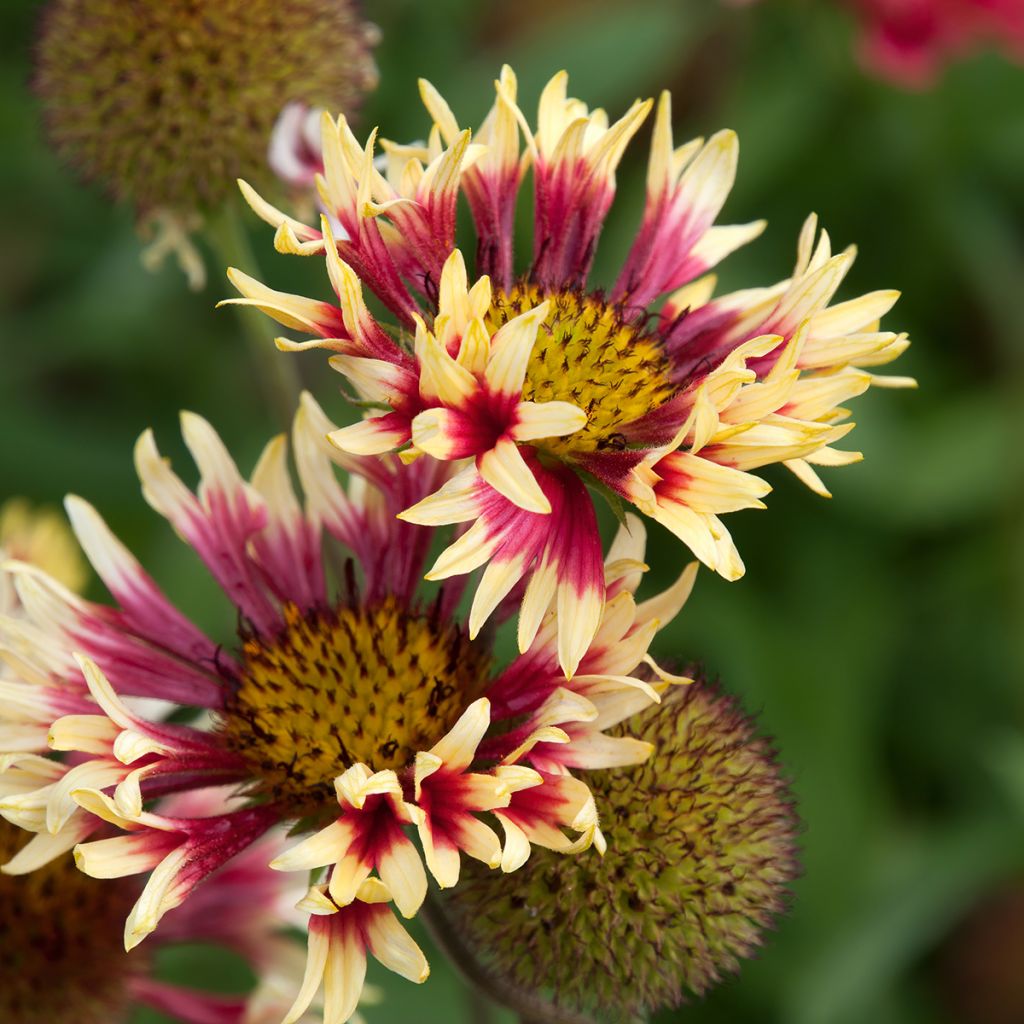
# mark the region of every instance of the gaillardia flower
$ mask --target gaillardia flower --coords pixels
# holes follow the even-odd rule
[[[473,524],[435,563],[429,578],[444,578],[489,564],[473,627],[479,627],[486,609],[527,580],[518,642],[525,651],[548,604],[558,598],[562,667],[570,677],[597,628],[605,592],[597,527],[586,485],[602,488],[668,527],[707,565],[732,580],[744,567],[720,515],[759,506],[770,486],[750,471],[780,461],[819,493],[827,493],[812,466],[847,464],[861,456],[832,447],[852,428],[842,404],[875,383],[906,384],[906,379],[873,377],[867,368],[894,360],[908,345],[905,336],[879,330],[879,319],[896,302],[896,293],[884,290],[833,305],[854,252],[835,253],[812,217],[804,227],[793,276],[777,285],[714,297],[713,265],[761,232],[764,225],[714,226],[736,175],[738,145],[732,131],[674,147],[668,93],[657,104],[643,220],[615,283],[603,290],[588,281],[597,242],[616,189],[616,166],[654,104],[637,101],[616,123],[567,95],[566,74],[555,75],[541,96],[535,127],[517,104],[515,76],[505,67],[497,84],[497,101],[473,140],[432,85],[421,83],[421,94],[434,123],[425,146],[383,145],[387,166],[380,171],[374,159],[375,134],[362,146],[343,118],[322,120],[321,228],[308,227],[271,206],[244,182],[242,190],[257,213],[276,228],[277,249],[302,254],[325,253],[335,303],[279,293],[235,270],[228,271],[242,298],[313,341],[278,340],[283,349],[323,347],[371,411],[363,421],[331,434],[332,443],[346,452],[367,455],[393,451],[457,465],[460,471],[437,492],[401,513],[410,522]],[[512,218],[529,164],[533,167],[534,250],[527,266],[516,269]],[[459,194],[466,196],[477,230],[476,276],[471,278],[455,228]],[[367,289],[385,305],[394,323],[381,323],[364,302]]]
[[[622,529],[601,572],[609,596],[571,682],[560,669],[556,610],[542,616],[526,651],[498,670],[489,639],[472,639],[457,617],[459,581],[422,596],[419,583],[435,529],[399,520],[395,514],[443,485],[452,468],[444,461],[344,455],[325,440],[336,428],[308,395],[295,417],[293,441],[304,504],[293,492],[284,437],[271,441],[247,483],[210,425],[192,413],[183,415],[183,435],[202,477],[195,494],[177,477],[147,431],[136,444],[136,465],[147,500],[197,553],[234,606],[239,625],[236,643],[217,644],[171,603],[88,503],[72,496],[66,504],[77,538],[117,603],[111,608],[82,599],[32,565],[9,565],[24,615],[0,619],[0,650],[12,673],[1,685],[8,755],[0,772],[0,814],[35,835],[4,870],[22,872],[43,866],[73,848],[79,868],[98,879],[149,874],[126,918],[125,945],[131,950],[188,902],[204,879],[248,856],[267,832],[286,824],[295,840],[270,863],[276,871],[315,873],[299,908],[309,916],[309,964],[287,1024],[300,1020],[322,984],[325,1020],[347,1021],[360,997],[368,953],[413,982],[427,978],[427,962],[392,910],[411,918],[426,898],[429,874],[442,889],[457,884],[464,856],[508,873],[523,867],[534,845],[573,854],[605,843],[586,778],[592,770],[641,762],[652,752],[649,743],[608,730],[656,700],[678,678],[660,670],[647,653],[651,639],[687,598],[696,569],[689,567],[668,591],[637,604],[634,594],[643,573],[644,530],[635,517]],[[156,697],[208,713],[193,724],[149,721],[138,708],[137,697]],[[226,785],[238,798],[202,813],[180,803],[184,796]],[[335,477],[331,457],[352,474],[347,489]],[[41,742],[64,755],[60,761],[38,755]],[[509,617],[515,604],[504,601],[497,618]]]
[[[798,826],[790,795],[771,748],[732,699],[702,680],[672,691],[659,707],[643,712],[629,728],[654,746],[654,755],[640,767],[596,773],[588,779],[602,812],[609,844],[605,857],[563,858],[538,851],[517,875],[498,883],[473,869],[445,904],[450,923],[460,937],[498,976],[527,994],[544,990],[558,1006],[596,1011],[601,1019],[619,1021],[682,1002],[687,993],[702,994],[760,946],[764,931],[787,906],[789,885],[799,873],[795,842]]]
[[[155,948],[126,953],[123,946],[123,920],[142,891],[135,878],[122,878],[108,884],[84,875],[67,852],[29,874],[21,856],[27,836],[23,830],[0,819],[0,855],[10,868],[0,875],[0,957],[4,966],[4,982],[0,989],[0,1019],[19,1024],[126,1024],[135,1006],[146,1005],[187,1024],[256,1024],[259,1008],[269,997],[262,985],[251,997],[228,997],[169,984],[155,976]],[[258,972],[274,977],[287,970],[297,982],[290,941],[278,935],[290,879],[268,869],[267,860],[282,847],[279,836],[252,846],[232,864],[218,872],[187,906],[169,916],[156,945],[190,942],[212,943],[235,950]],[[206,793],[201,802],[214,806]]]
[[[86,584],[86,567],[81,553],[65,521],[55,509],[35,509],[24,498],[10,498],[0,506],[0,564],[9,559],[14,559],[41,567],[71,590],[78,591]],[[0,577],[0,613],[9,614],[14,610],[16,596],[8,579]]]
[[[83,177],[102,185],[114,199],[132,204],[141,219],[157,225],[164,233],[154,246],[156,253],[181,244],[197,216],[226,200],[233,180],[241,174],[268,181],[267,152],[275,120],[285,103],[297,101],[355,111],[364,93],[377,82],[371,53],[377,30],[363,21],[353,0],[169,0],[158,3],[126,3],[121,0],[50,0],[43,14],[36,51],[35,88],[40,99],[48,138],[61,158]]]

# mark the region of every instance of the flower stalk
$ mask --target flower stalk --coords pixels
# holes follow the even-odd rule
[[[237,321],[241,325],[248,348],[254,374],[277,421],[285,428],[290,424],[302,390],[301,381],[296,362],[279,358],[274,345],[275,333],[266,319],[253,310],[239,307],[237,311]],[[256,259],[245,229],[239,217],[236,202],[226,202],[218,213],[208,218],[205,227],[206,236],[220,264],[248,268],[256,272]]]
[[[481,961],[446,912],[441,897],[435,892],[430,892],[420,911],[420,915],[433,942],[445,955],[467,986],[490,1001],[503,1005],[515,1013],[523,1024],[593,1024],[593,1019],[584,1014],[552,1004],[535,992],[527,991]]]

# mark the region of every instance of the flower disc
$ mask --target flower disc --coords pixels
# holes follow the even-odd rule
[[[278,637],[250,639],[244,647],[245,663],[241,683],[226,707],[223,725],[227,744],[249,762],[258,781],[254,788],[289,808],[298,816],[336,805],[333,782],[351,764],[364,763],[374,771],[405,769],[419,750],[429,749],[450,729],[487,677],[487,662],[457,625],[440,623],[434,616],[410,614],[397,599],[389,598],[373,608],[347,607],[302,616],[294,607],[287,609],[288,624]]]
[[[111,885],[79,873],[69,853],[30,874],[14,876],[0,874],[0,961],[3,965],[3,982],[0,986],[0,1020],[14,1024],[116,1024],[128,1014],[130,978],[146,971],[150,961],[145,953],[126,955],[123,944],[124,919],[138,895],[138,888],[130,878]],[[8,861],[31,836],[0,818],[0,863]]]
[[[487,319],[494,330],[546,299],[550,299],[550,311],[540,326],[523,387],[523,400],[538,402],[567,401],[584,410],[588,418],[585,427],[566,437],[544,439],[544,449],[570,459],[574,454],[619,449],[627,443],[620,429],[663,405],[677,390],[670,377],[671,367],[658,338],[630,322],[625,308],[605,303],[600,296],[569,289],[549,296],[534,285],[520,284],[507,293],[497,292]]]

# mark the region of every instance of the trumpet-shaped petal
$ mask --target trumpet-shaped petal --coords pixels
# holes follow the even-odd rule
[[[415,787],[416,819],[427,865],[441,888],[451,887],[458,881],[461,851],[495,869],[501,862],[501,845],[495,833],[474,815],[509,804],[509,789],[497,775],[467,772],[490,722],[489,701],[481,698],[469,706],[449,733],[430,750],[417,755],[414,776]]]
[[[333,865],[328,890],[330,897],[337,906],[343,907],[353,902],[358,891],[373,870],[377,870],[404,917],[413,917],[426,896],[427,880],[419,855],[402,829],[413,820],[402,799],[402,788],[394,771],[371,772],[365,764],[355,764],[337,779],[335,785],[342,814],[328,826],[278,857],[271,865],[278,870],[291,871],[307,870]]]
[[[296,1024],[311,1004],[319,988],[323,986],[323,1024],[345,1024],[354,1013],[364,986],[368,953],[372,954],[382,965],[415,983],[423,983],[429,975],[429,966],[422,952],[386,906],[391,894],[378,879],[367,879],[360,888],[354,901],[342,907],[336,905],[323,886],[313,888],[299,906],[310,913],[307,966],[299,993],[282,1024]]]
[[[605,593],[600,540],[590,499],[574,474],[565,470],[547,471],[534,459],[523,464],[551,511],[528,510],[499,491],[477,468],[468,469],[454,477],[437,492],[401,514],[404,520],[426,524],[473,522],[472,527],[439,556],[427,578],[444,579],[490,563],[476,595],[470,617],[471,633],[476,633],[496,606],[520,581],[528,581],[522,598],[519,638],[520,650],[528,648],[544,615],[553,604],[559,612],[559,658],[566,675],[572,675],[596,633]]]

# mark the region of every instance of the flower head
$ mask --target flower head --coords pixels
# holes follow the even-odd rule
[[[227,997],[172,985],[157,979],[152,949],[128,955],[122,945],[123,921],[142,889],[133,876],[107,885],[78,871],[66,852],[28,875],[19,872],[27,833],[0,819],[0,855],[9,867],[0,877],[0,955],[5,966],[4,984],[0,988],[0,1015],[4,1021],[80,1024],[123,1024],[134,1006],[147,1005],[188,1024],[244,1024],[251,1002],[245,996]],[[275,971],[289,955],[275,933],[281,924],[277,912],[290,887],[287,879],[267,869],[266,859],[280,845],[279,838],[254,847],[229,868],[215,876],[192,906],[170,917],[157,945],[181,942],[215,942],[238,951],[257,970]]]
[[[79,873],[67,854],[26,879],[0,875],[0,935],[5,973],[4,985],[0,987],[0,1016],[9,1021],[47,1020],[99,1024],[125,1018],[133,979],[148,969],[147,958],[128,959],[120,943],[120,922],[138,895],[133,884],[114,891]],[[0,820],[0,850],[6,863],[15,857],[27,838],[22,829]],[[59,972],[60,985],[55,984],[55,972]]]
[[[835,253],[812,217],[803,230],[793,277],[776,285],[715,297],[711,267],[762,231],[764,224],[715,226],[737,170],[738,142],[732,131],[675,147],[669,96],[634,103],[617,121],[569,96],[564,72],[544,89],[533,125],[518,104],[515,75],[505,67],[496,86],[496,102],[474,138],[430,84],[420,86],[433,126],[425,146],[383,145],[386,167],[374,163],[375,132],[363,145],[344,119],[322,118],[321,226],[307,226],[274,208],[243,183],[243,191],[256,212],[276,228],[275,245],[283,252],[325,255],[336,303],[278,293],[234,270],[228,273],[243,299],[312,341],[278,340],[287,351],[322,346],[370,410],[363,421],[332,434],[332,443],[348,453],[375,454],[397,450],[405,460],[425,458],[465,467],[439,490],[401,514],[411,522],[472,524],[430,571],[438,579],[486,565],[491,593],[477,605],[476,629],[495,594],[523,593],[523,618],[532,624],[555,602],[561,612],[561,668],[571,677],[596,630],[605,592],[596,522],[586,486],[606,491],[667,526],[706,564],[731,580],[744,569],[721,515],[762,505],[770,486],[751,471],[781,461],[817,492],[828,494],[813,467],[847,464],[861,457],[833,446],[852,429],[842,404],[875,383],[908,384],[905,378],[875,378],[867,368],[892,361],[908,344],[905,336],[879,330],[879,320],[898,297],[888,290],[833,304],[854,252]],[[614,284],[606,291],[590,283],[590,269],[624,151],[653,109],[654,125],[643,220]],[[511,228],[517,198],[532,164],[534,236],[529,266],[516,269]],[[467,198],[478,234],[476,276],[470,275],[455,227],[459,192]],[[389,309],[394,324],[380,323],[364,302],[368,289]]]
[[[796,820],[790,796],[770,748],[731,699],[703,681],[673,691],[659,706],[643,713],[630,727],[655,750],[642,766],[593,774],[588,781],[604,816],[609,847],[605,856],[562,857],[552,853],[536,853],[517,874],[499,884],[474,870],[444,905],[466,942],[510,982],[531,991],[550,989],[558,1006],[598,1009],[605,1018],[619,1020],[681,1003],[686,992],[701,995],[760,946],[764,932],[787,904],[787,888],[799,871],[795,851]]]
[[[41,567],[72,591],[80,591],[86,582],[87,572],[81,552],[63,518],[53,509],[33,509],[29,502],[21,498],[11,498],[0,507],[0,563],[9,559],[15,559]],[[0,613],[11,613],[16,596],[5,580],[0,580]]]
[[[371,54],[378,30],[363,21],[354,0],[255,0],[164,0],[158,3],[126,3],[119,0],[50,0],[42,14],[33,84],[41,104],[46,133],[57,154],[82,178],[100,185],[115,200],[134,207],[142,236],[150,240],[142,259],[152,269],[173,253],[195,289],[205,281],[204,264],[189,235],[203,224],[203,215],[228,199],[233,182],[240,174],[270,184],[268,152],[277,115],[290,102],[327,104],[353,113],[378,76]]]
[[[8,565],[24,615],[0,619],[0,650],[10,667],[0,732],[8,753],[0,764],[0,815],[34,835],[4,870],[25,874],[72,852],[81,871],[100,879],[143,877],[123,929],[130,950],[217,891],[215,883],[254,857],[278,873],[318,872],[299,909],[308,917],[311,940],[306,978],[289,1021],[307,1012],[323,976],[326,1019],[343,1021],[358,999],[367,951],[406,977],[422,982],[426,966],[389,908],[411,918],[423,903],[431,876],[440,888],[456,886],[467,859],[507,873],[521,868],[536,845],[569,853],[606,845],[586,779],[592,769],[642,762],[651,745],[609,731],[681,680],[658,668],[646,652],[656,632],[683,605],[693,580],[692,566],[667,592],[637,604],[634,595],[643,573],[644,529],[634,517],[624,526],[600,572],[609,597],[599,609],[593,642],[574,653],[580,671],[569,681],[562,671],[557,607],[532,622],[525,652],[499,668],[489,639],[471,637],[457,615],[459,580],[423,595],[419,582],[436,531],[395,516],[442,485],[452,472],[445,461],[343,455],[325,440],[336,428],[308,395],[294,418],[293,442],[304,502],[293,491],[284,437],[271,441],[247,482],[209,423],[190,413],[182,416],[183,436],[201,472],[195,492],[182,483],[147,431],[135,447],[144,496],[204,562],[236,611],[236,641],[218,645],[176,608],[86,501],[69,497],[67,509],[82,547],[117,603],[113,608],[82,599],[30,564]],[[191,724],[150,720],[139,707],[138,697],[155,697],[207,713]],[[498,619],[513,613],[505,588],[487,583],[478,594],[491,595]],[[262,836],[287,825],[294,839],[269,854]],[[235,910],[208,913],[210,927],[235,929]],[[194,797],[226,788],[231,797],[196,807]],[[332,459],[350,471],[347,487],[335,475]]]

